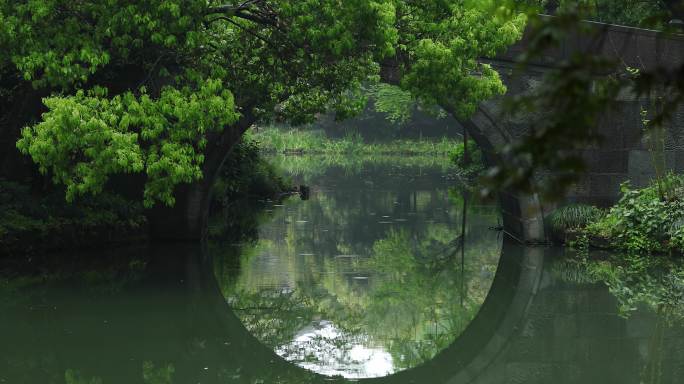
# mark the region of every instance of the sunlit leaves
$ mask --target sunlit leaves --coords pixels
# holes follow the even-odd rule
[[[403,3],[399,11],[406,14],[398,21],[403,27],[400,34],[402,39],[401,54],[408,57],[400,84],[422,102],[429,105],[433,104],[448,105],[461,118],[467,117],[473,113],[480,102],[505,92],[505,88],[497,73],[480,61],[484,57],[492,57],[519,39],[522,35],[526,19],[525,15],[512,12],[504,12],[482,3],[478,5],[465,1],[447,1],[429,5],[415,5],[410,2]]]
[[[374,106],[375,110],[386,114],[388,119],[395,123],[402,123],[409,120],[417,103],[410,92],[405,91],[398,87],[386,84],[380,84],[371,89],[375,100]]]
[[[201,21],[202,10],[206,7],[206,2],[199,0],[149,0],[137,2],[114,0],[103,2],[78,2],[63,0],[39,1],[6,1],[0,1],[0,15],[4,15],[0,35],[0,40],[5,52],[25,79],[32,82],[36,87],[51,86],[67,87],[88,81],[91,76],[113,61],[124,61],[135,49],[149,48],[182,50],[195,48],[197,43],[192,34]]]
[[[49,110],[38,124],[24,129],[16,146],[24,153],[30,155],[43,172],[51,171],[53,181],[67,186],[67,199],[71,200],[80,195],[100,192],[111,175],[119,173],[136,173],[144,171],[147,175],[145,190],[145,205],[150,206],[157,200],[169,205],[174,203],[173,188],[180,183],[188,183],[202,179],[203,148],[206,144],[206,133],[233,124],[239,116],[236,111],[232,94],[224,89],[220,81],[208,80],[198,89],[165,87],[158,99],[153,99],[143,91],[138,97],[130,92],[109,99],[105,90],[97,89],[87,93],[80,91],[74,96],[48,98],[44,101]]]
[[[202,166],[211,130],[234,129],[238,111],[252,122],[275,120],[298,124],[312,122],[318,114],[334,109],[339,119],[348,117],[363,109],[366,95],[360,91],[364,85],[378,81],[384,61],[398,59],[402,64],[400,86],[413,99],[427,106],[446,104],[463,117],[473,113],[479,102],[505,91],[497,73],[478,59],[495,53],[520,38],[526,17],[490,2],[458,0],[427,2],[389,0],[306,0],[252,1],[234,5],[205,0],[83,1],[0,1],[0,69],[4,79],[14,79],[50,96],[45,102],[49,110],[38,123],[25,130],[18,146],[58,182],[66,184],[69,198],[101,191],[110,175],[121,173],[146,173],[145,200],[148,206],[154,201],[174,204],[173,187],[182,183],[192,183],[202,177]],[[108,88],[108,92],[85,93],[96,85]],[[394,102],[406,105],[406,93]]]

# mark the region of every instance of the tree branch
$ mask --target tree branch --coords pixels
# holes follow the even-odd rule
[[[238,5],[232,4],[221,5],[219,6],[209,7],[206,13],[208,14],[215,14],[219,13],[226,14],[233,14],[242,11],[246,10],[259,3],[263,0],[247,0]]]

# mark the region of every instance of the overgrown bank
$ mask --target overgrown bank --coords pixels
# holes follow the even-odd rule
[[[54,187],[44,190],[33,187],[28,183],[20,183],[0,180],[0,255],[19,255],[50,251],[98,247],[109,245],[140,243],[148,240],[147,220],[142,202],[126,198],[111,192],[104,192],[94,196],[86,196],[67,204],[63,188]],[[279,176],[274,167],[260,156],[258,147],[254,141],[245,140],[235,148],[227,160],[213,190],[212,209],[217,211],[233,202],[253,196],[259,198],[276,196],[289,189],[286,180]]]
[[[145,241],[147,224],[141,203],[131,201],[112,193],[103,193],[95,197],[85,197],[72,204],[66,203],[63,189],[54,188],[46,193],[33,191],[28,185],[0,180],[0,254],[23,254],[50,250],[82,248],[106,244],[118,244]]]
[[[609,248],[641,253],[659,253],[684,254],[684,175],[670,174],[655,181],[646,188],[634,189],[628,183],[622,184],[622,196],[618,203],[608,210],[602,210],[595,207],[580,205],[562,207],[551,214],[548,219],[549,226],[557,240],[575,245],[581,248],[591,246],[602,248]]]

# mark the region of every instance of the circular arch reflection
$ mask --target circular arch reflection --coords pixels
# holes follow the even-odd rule
[[[0,316],[5,326],[0,331],[0,378],[9,383],[63,382],[70,384],[86,382],[162,384],[179,383],[269,383],[294,384],[344,382],[349,381],[319,375],[284,360],[250,333],[226,301],[215,275],[214,252],[192,244],[169,244],[144,249],[100,251],[84,255],[88,261],[96,257],[117,260],[117,269],[96,273],[89,269],[73,274],[47,287],[40,283],[36,289],[22,289],[2,296]],[[415,368],[378,379],[366,379],[372,383],[465,383],[488,373],[487,365],[502,350],[515,326],[523,322],[528,301],[536,292],[543,258],[533,249],[524,251],[517,245],[505,242],[492,287],[480,311],[455,342],[429,361]]]
[[[258,235],[235,254],[215,260],[221,291],[246,327],[260,340],[290,362],[324,375],[355,379],[385,376],[423,364],[452,343],[478,312],[491,286],[501,251],[501,232],[490,230],[501,222],[496,204],[468,203],[468,194],[450,188],[442,169],[367,164],[347,177],[332,167],[317,177],[309,200],[289,199],[284,202],[265,204],[269,215],[258,226]],[[219,253],[223,250],[221,245],[212,248]]]
[[[506,240],[492,286],[484,303],[475,317],[454,342],[431,359],[416,367],[383,377],[362,379],[363,382],[376,383],[459,383],[476,382],[478,377],[486,376],[488,366],[505,346],[525,315],[526,310],[539,285],[543,262],[543,250],[522,247],[512,241]],[[214,310],[215,325],[223,329],[231,337],[225,352],[227,358],[234,359],[231,364],[239,366],[240,374],[256,382],[311,383],[347,382],[344,378],[327,377],[297,366],[279,356],[272,348],[265,345],[244,327],[243,323],[226,301],[214,274],[213,260],[206,253],[198,275],[202,283],[196,287],[205,292],[198,297],[211,298],[211,305]]]

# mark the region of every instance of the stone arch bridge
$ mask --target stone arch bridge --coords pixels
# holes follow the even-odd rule
[[[526,93],[543,80],[546,73],[553,70],[573,55],[584,54],[617,60],[627,66],[645,71],[661,67],[678,68],[684,64],[684,35],[671,35],[649,30],[583,21],[582,32],[569,33],[560,46],[546,52],[539,58],[527,64],[522,71],[513,70],[518,66],[518,58],[529,44],[529,36],[525,37],[506,52],[494,58],[485,58],[500,74],[508,89],[508,96]],[[606,138],[601,145],[581,150],[588,170],[567,196],[567,201],[585,202],[606,206],[616,201],[621,183],[629,179],[637,186],[644,185],[654,174],[649,151],[642,141],[642,127],[641,111],[650,101],[621,94],[617,109],[606,113],[600,120],[599,133]],[[216,146],[216,153],[208,153],[205,168],[205,179],[199,187],[180,188],[177,206],[172,210],[162,209],[152,223],[159,223],[155,234],[171,238],[196,237],[200,235],[208,208],[208,195],[214,176],[218,171],[230,147],[221,142],[236,142],[241,134],[254,122],[247,119],[230,135],[221,139]],[[490,163],[501,161],[500,148],[529,132],[529,122],[508,118],[502,111],[502,97],[483,103],[468,121],[460,121],[484,152],[486,161]],[[538,196],[504,191],[500,196],[505,232],[522,243],[542,243],[548,240],[543,219],[556,205],[542,201]],[[669,168],[679,172],[684,171],[684,105],[674,115],[665,144],[665,157]],[[381,79],[388,83],[398,83],[396,65],[388,63],[381,69]]]
[[[591,55],[617,61],[626,66],[646,71],[658,68],[679,69],[684,63],[684,35],[668,35],[649,30],[590,22],[585,22],[586,31],[569,34],[559,46],[528,64],[522,71],[516,70],[518,57],[530,43],[527,36],[503,54],[493,59],[486,60],[499,72],[508,89],[508,95],[524,94],[544,79],[545,74],[553,70],[573,55],[580,54]],[[598,131],[605,138],[600,145],[586,148],[580,152],[587,166],[587,171],[566,197],[566,201],[585,202],[604,206],[614,203],[619,196],[619,187],[622,182],[630,179],[635,186],[643,186],[655,175],[649,151],[642,138],[643,125],[641,115],[642,107],[647,108],[649,101],[628,95],[620,95],[615,110],[607,111],[600,119]],[[484,152],[489,162],[500,161],[499,148],[528,133],[528,122],[505,117],[502,111],[502,98],[483,103],[469,120],[461,122]],[[542,202],[538,196],[504,192],[500,196],[505,231],[520,241],[528,243],[546,242],[547,238],[543,218],[556,204]],[[665,155],[667,167],[677,172],[684,172],[684,106],[680,106],[666,130]]]
[[[513,71],[519,53],[525,50],[529,40],[524,39],[496,58],[484,59],[499,71],[511,95],[519,94],[530,89],[561,62],[576,53],[597,54],[622,61],[625,65],[646,70],[662,66],[675,68],[684,64],[684,36],[664,35],[654,31],[595,23],[585,23],[594,34],[570,34],[560,46],[529,65],[521,72]],[[607,138],[601,146],[584,149],[583,156],[588,166],[588,171],[567,197],[571,201],[583,201],[606,206],[617,199],[620,184],[628,179],[641,186],[654,174],[649,158],[650,154],[641,139],[642,124],[640,114],[641,108],[647,101],[623,96],[619,101],[620,109],[604,115],[599,131]],[[149,213],[152,237],[163,239],[200,239],[206,227],[212,185],[231,149],[245,131],[257,120],[246,112],[236,125],[211,138],[203,167],[204,179],[196,184],[178,186],[176,193],[176,206],[172,208],[156,208]],[[528,129],[526,122],[507,118],[501,114],[501,98],[483,103],[472,118],[461,122],[482,149],[488,162],[500,161],[499,148],[527,133]],[[545,242],[544,216],[554,206],[543,202],[536,196],[505,192],[500,194],[506,232],[523,243]],[[20,126],[11,122],[0,122],[0,175],[8,174],[11,179],[21,179],[21,173],[31,168],[30,161],[18,154],[15,145]],[[675,114],[665,143],[666,157],[669,167],[677,171],[684,171],[684,108],[680,108]],[[17,107],[16,116],[36,108],[41,109],[39,96],[33,104],[23,102]],[[383,67],[382,76],[387,83],[397,82],[391,71]],[[114,181],[115,185],[136,184],[135,180]]]

